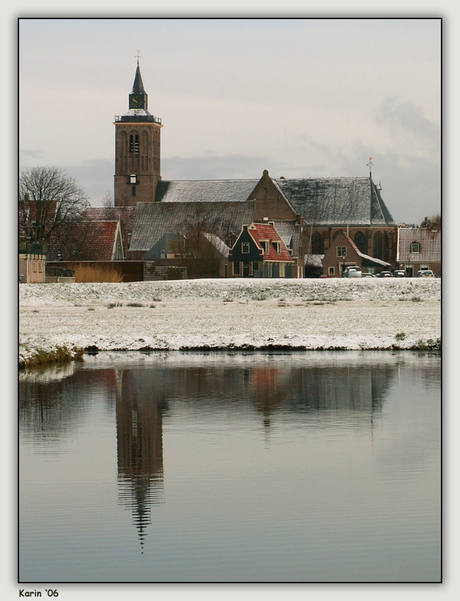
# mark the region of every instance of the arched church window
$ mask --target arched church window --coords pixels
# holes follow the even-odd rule
[[[365,253],[366,251],[366,244],[365,237],[363,233],[359,231],[359,232],[356,233],[354,238],[354,242],[360,252]]]
[[[382,259],[383,257],[383,238],[382,233],[378,232],[374,235],[373,240],[373,255],[375,258]]]
[[[311,243],[311,250],[312,254],[323,254],[323,240],[321,234],[318,232],[314,232],[312,236]]]
[[[132,153],[139,154],[139,135],[137,134],[131,134],[129,138],[129,152]]]

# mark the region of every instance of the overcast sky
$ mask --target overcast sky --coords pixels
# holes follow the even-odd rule
[[[381,184],[383,197],[396,222],[418,223],[426,216],[441,211],[441,21],[437,19],[93,19],[44,19],[21,19],[19,29],[19,78],[20,170],[49,164],[61,167],[85,189],[93,205],[100,205],[106,195],[113,194],[114,156],[114,116],[126,113],[139,50],[142,76],[152,114],[162,118],[162,179],[259,178],[265,168],[274,177],[318,177],[367,176],[371,156],[373,181]]]

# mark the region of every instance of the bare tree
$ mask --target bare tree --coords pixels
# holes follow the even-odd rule
[[[83,189],[79,187],[75,180],[57,167],[36,167],[22,173],[19,179],[19,221],[23,234],[29,242],[45,243],[54,235],[59,237],[59,230],[69,225],[80,223],[84,211],[89,205],[89,200]]]
[[[188,270],[191,277],[202,277],[218,273],[218,268],[219,254],[216,248],[205,235],[212,235],[222,240],[229,236],[230,224],[221,219],[214,211],[207,208],[203,202],[203,205],[197,209],[194,215],[183,220],[178,226],[178,232],[185,240],[185,256],[189,261]]]
[[[430,217],[425,217],[421,223],[420,226],[421,228],[436,229],[441,230],[441,214],[437,214]]]

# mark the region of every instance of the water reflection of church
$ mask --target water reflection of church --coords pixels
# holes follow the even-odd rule
[[[143,547],[147,526],[151,521],[151,506],[163,502],[164,496],[163,461],[162,414],[153,396],[155,389],[136,386],[135,372],[128,370],[117,371],[116,402],[118,475],[119,496],[121,503],[132,508],[134,521],[138,531],[140,543]]]
[[[163,438],[163,416],[171,410],[179,416],[184,408],[190,414],[209,413],[211,407],[219,406],[219,414],[223,420],[226,413],[234,415],[243,408],[245,412],[256,412],[261,415],[264,432],[268,432],[280,413],[307,425],[310,419],[327,422],[335,414],[341,421],[352,420],[360,427],[373,429],[374,417],[379,414],[390,383],[396,372],[394,365],[366,366],[360,365],[327,367],[306,365],[298,367],[260,362],[244,368],[218,364],[207,366],[205,357],[202,363],[187,366],[151,365],[148,369],[118,370],[116,380],[116,404],[119,502],[131,509],[142,549],[143,548],[153,506],[164,502]]]

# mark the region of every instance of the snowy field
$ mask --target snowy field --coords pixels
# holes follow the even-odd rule
[[[60,347],[108,350],[245,349],[285,348],[318,350],[323,349],[408,349],[431,343],[441,338],[441,279],[371,279],[357,280],[337,279],[274,280],[252,279],[236,280],[222,279],[110,284],[22,284],[19,288],[19,360],[26,361],[40,349],[47,351]]]

